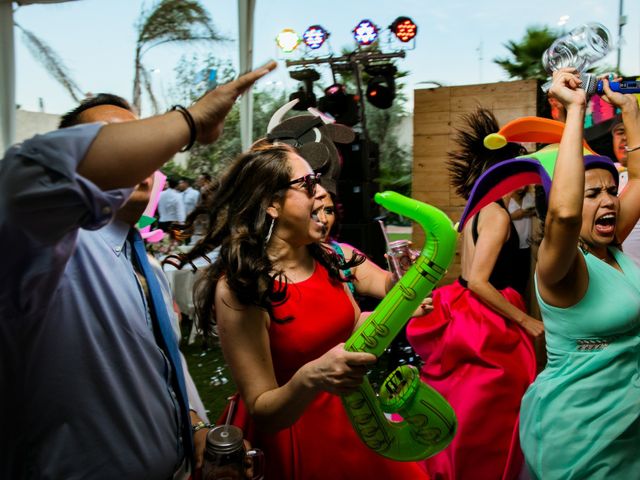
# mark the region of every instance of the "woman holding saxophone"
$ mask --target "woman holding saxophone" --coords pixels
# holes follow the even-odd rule
[[[524,463],[517,436],[520,399],[535,376],[536,361],[531,336],[542,335],[542,323],[526,314],[522,297],[514,288],[518,268],[515,264],[519,247],[518,237],[506,207],[499,202],[486,205],[464,228],[462,242],[462,276],[455,283],[435,290],[433,296],[433,312],[424,317],[412,319],[407,328],[407,339],[425,362],[421,372],[422,379],[443,395],[452,406],[458,419],[458,432],[449,448],[424,462],[433,479],[516,479]],[[465,117],[466,126],[458,133],[457,142],[461,149],[451,154],[450,169],[453,184],[460,195],[467,200],[476,179],[491,165],[519,154],[521,147],[511,144],[497,151],[486,150],[483,145],[484,136],[499,129],[492,112],[480,109]]]
[[[316,196],[317,175],[292,147],[276,144],[262,147],[239,157],[232,163],[214,193],[210,211],[212,227],[205,237],[190,253],[193,257],[220,246],[220,254],[197,287],[196,296],[200,317],[206,329],[215,320],[224,354],[240,393],[248,417],[237,422],[246,426],[251,443],[265,451],[268,479],[357,478],[421,479],[427,477],[417,463],[392,461],[375,453],[361,442],[351,425],[338,395],[350,392],[361,383],[368,367],[375,362],[375,355],[346,351],[342,345],[355,328],[360,312],[340,274],[341,269],[356,266],[359,256],[345,263],[321,245],[325,226],[319,215],[322,203]]]

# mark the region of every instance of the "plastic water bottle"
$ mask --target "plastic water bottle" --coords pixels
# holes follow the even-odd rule
[[[579,72],[583,72],[594,63],[607,55],[611,48],[610,34],[606,27],[598,23],[587,23],[574,28],[567,34],[555,40],[542,56],[542,62],[546,71],[550,74],[561,68],[570,67],[576,68]]]

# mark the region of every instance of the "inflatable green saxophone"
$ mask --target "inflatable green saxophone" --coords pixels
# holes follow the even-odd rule
[[[366,445],[381,455],[398,461],[414,461],[427,458],[443,450],[452,440],[458,425],[453,409],[441,395],[420,380],[416,367],[404,365],[397,368],[384,381],[378,397],[366,377],[357,391],[341,398],[355,430]],[[450,219],[441,211],[434,207],[393,192],[384,192],[375,194],[375,201],[388,210],[410,218],[420,224],[426,233],[425,245],[416,261],[384,298],[375,310],[353,334],[345,344],[345,350],[356,352],[369,352],[379,357],[406,323],[423,300],[443,277],[455,253],[457,234]],[[398,413],[404,419],[400,422],[389,421],[385,413]]]

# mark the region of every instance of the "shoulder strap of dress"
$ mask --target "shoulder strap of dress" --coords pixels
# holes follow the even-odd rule
[[[472,232],[474,246],[476,244],[478,237],[478,223],[480,212],[478,212],[474,217],[472,223]],[[509,212],[502,199],[495,201],[495,203],[502,207],[508,214]]]
[[[480,212],[478,212],[474,217],[472,223],[472,232],[473,244],[475,245],[477,241],[478,237],[478,223]]]
[[[331,239],[330,244],[331,248],[346,262],[346,258],[342,249],[339,243]],[[348,268],[343,270],[343,275],[344,273],[346,280],[353,276],[352,275],[351,269]],[[352,281],[348,280],[347,281],[348,286],[353,295],[355,293],[355,286]]]
[[[339,243],[333,240],[331,240],[330,243],[331,246],[334,251],[341,257],[346,260],[345,257],[344,253]]]

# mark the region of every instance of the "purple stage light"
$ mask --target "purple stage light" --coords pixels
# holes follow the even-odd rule
[[[324,28],[319,25],[312,25],[304,32],[303,36],[303,40],[307,47],[314,50],[320,48],[328,38],[330,34]]]
[[[359,45],[364,46],[370,45],[376,41],[378,37],[378,27],[374,23],[367,19],[364,19],[359,22],[353,30],[353,34],[354,38]]]

